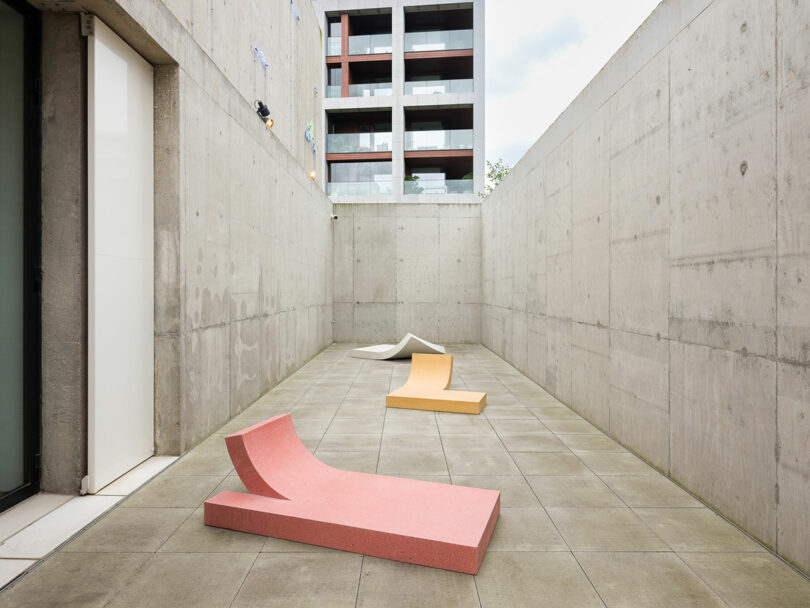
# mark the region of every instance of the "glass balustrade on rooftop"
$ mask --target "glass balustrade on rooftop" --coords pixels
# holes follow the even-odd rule
[[[327,37],[327,56],[340,56],[342,51],[341,46],[341,37]]]
[[[391,181],[374,181],[370,182],[331,182],[327,184],[327,194],[330,196],[361,196],[390,195],[392,192],[392,185]]]
[[[373,83],[355,84],[349,85],[349,97],[362,97],[385,96],[390,96],[392,93],[392,85],[389,81],[385,83]]]
[[[349,37],[349,55],[380,54],[392,53],[392,36],[389,32],[388,34],[360,35]]]
[[[473,92],[473,79],[452,79],[450,80],[433,80],[409,81],[404,83],[404,94],[409,95],[426,95],[456,93],[469,93]]]
[[[458,179],[454,180],[444,179],[431,180],[419,179],[410,180],[406,178],[404,185],[404,194],[473,194],[473,179]]]
[[[405,151],[411,151],[434,150],[450,150],[473,149],[473,129],[458,129],[456,130],[414,131],[405,131]]]
[[[328,134],[327,139],[327,153],[347,153],[370,152],[390,152],[392,149],[392,132],[379,132],[377,133],[358,133],[336,134]]]
[[[341,85],[330,85],[326,87],[326,98],[337,98],[341,97]]]
[[[437,51],[473,49],[473,30],[454,30],[422,32],[406,32],[404,51],[409,52]]]

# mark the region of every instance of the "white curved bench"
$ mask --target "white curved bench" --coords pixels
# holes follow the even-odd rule
[[[410,358],[414,354],[418,353],[423,354],[446,354],[446,350],[443,346],[434,344],[420,338],[408,332],[403,339],[396,345],[384,344],[353,349],[350,353],[352,357],[359,358],[379,360]]]

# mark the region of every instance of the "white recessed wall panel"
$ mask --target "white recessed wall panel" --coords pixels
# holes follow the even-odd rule
[[[153,68],[146,61],[98,19],[94,19],[93,33],[88,39],[88,151],[89,333],[88,492],[96,492],[152,455],[154,450],[154,266],[153,251],[154,229],[153,126]]]

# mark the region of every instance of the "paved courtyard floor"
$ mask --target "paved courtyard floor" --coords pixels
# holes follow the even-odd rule
[[[380,362],[349,358],[349,345],[333,345],[80,534],[0,594],[0,607],[96,606],[133,607],[400,607],[604,607],[810,607],[810,581],[585,421],[485,348],[471,345],[451,346],[455,359],[453,387],[488,392],[488,405],[480,416],[385,409],[384,395],[407,379],[410,361]],[[208,497],[225,489],[245,491],[228,458],[223,438],[227,434],[276,414],[290,412],[300,436],[320,460],[339,468],[497,489],[502,493],[502,514],[479,573],[476,577],[203,526],[202,503]]]

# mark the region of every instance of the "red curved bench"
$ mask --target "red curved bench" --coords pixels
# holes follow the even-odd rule
[[[500,495],[497,491],[338,470],[319,461],[308,451],[298,437],[289,414],[283,414],[226,437],[228,451],[238,473],[250,494],[225,491],[206,501],[204,507],[204,524],[417,564],[474,574],[478,571],[499,515]]]

